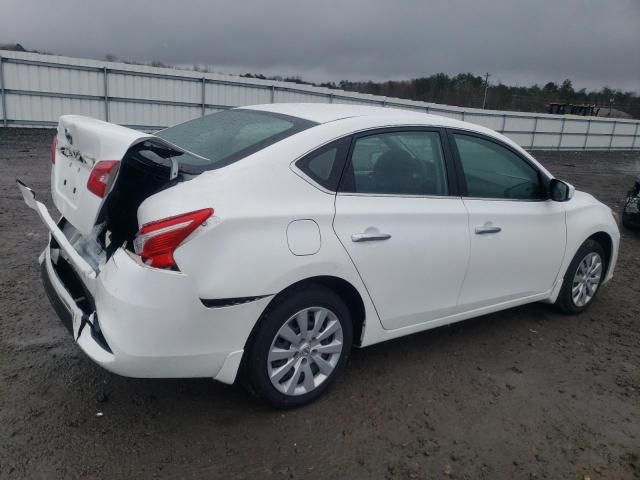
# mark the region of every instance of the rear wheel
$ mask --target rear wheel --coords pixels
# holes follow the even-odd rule
[[[561,291],[555,304],[563,312],[572,314],[579,313],[587,309],[595,297],[606,272],[606,260],[604,250],[600,244],[594,240],[588,239],[580,248],[574,257],[566,272]]]
[[[332,291],[322,286],[313,286],[292,292],[263,315],[248,350],[245,366],[245,373],[250,387],[258,396],[277,408],[292,408],[312,402],[323,394],[344,368],[350,352],[352,340],[352,323],[349,310],[340,297]]]

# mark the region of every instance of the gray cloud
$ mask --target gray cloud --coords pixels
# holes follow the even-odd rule
[[[572,78],[575,87],[598,88],[605,85],[640,92],[640,2],[636,0],[436,0],[351,0],[318,2],[274,0],[269,1],[251,0],[232,2],[201,0],[108,1],[70,0],[55,2],[40,0],[0,0],[0,43],[19,42],[28,47],[74,56],[102,58],[109,52],[120,58],[142,61],[156,60],[179,65],[205,64],[213,66],[216,71],[294,74],[316,81],[348,79],[399,79],[433,74],[441,71],[453,74],[461,72],[492,73],[492,80],[525,85]]]

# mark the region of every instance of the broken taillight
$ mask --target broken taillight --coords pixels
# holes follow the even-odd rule
[[[53,139],[51,147],[51,154],[50,152],[51,162],[53,164],[55,164],[56,151],[57,147],[57,136],[54,136]]]
[[[136,254],[140,255],[145,264],[158,268],[172,268],[176,267],[173,255],[175,250],[195,229],[206,221],[215,212],[211,207],[163,219],[145,224],[141,227],[134,241],[134,249]]]
[[[92,170],[87,182],[87,189],[102,199],[104,198],[110,178],[110,176],[114,168],[119,162],[115,160],[104,160],[96,163]]]

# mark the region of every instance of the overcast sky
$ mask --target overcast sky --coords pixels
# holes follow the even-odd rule
[[[572,78],[575,88],[598,88],[605,86],[640,92],[640,0],[359,0],[325,1],[239,0],[226,2],[211,0],[102,0],[0,0],[0,43],[21,43],[24,47],[67,55],[101,59],[109,53],[119,58],[144,62],[155,60],[176,65],[210,64],[217,72],[298,75],[310,81],[375,79],[379,80],[412,78],[436,73],[491,72],[491,81],[525,85]]]

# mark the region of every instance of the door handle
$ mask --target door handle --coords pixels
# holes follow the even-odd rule
[[[386,240],[391,238],[391,235],[386,233],[360,233],[356,234],[352,234],[350,239],[354,242],[380,241]]]
[[[490,234],[499,233],[501,230],[501,228],[496,226],[484,225],[485,226],[477,227],[475,229],[475,233],[479,235]]]

